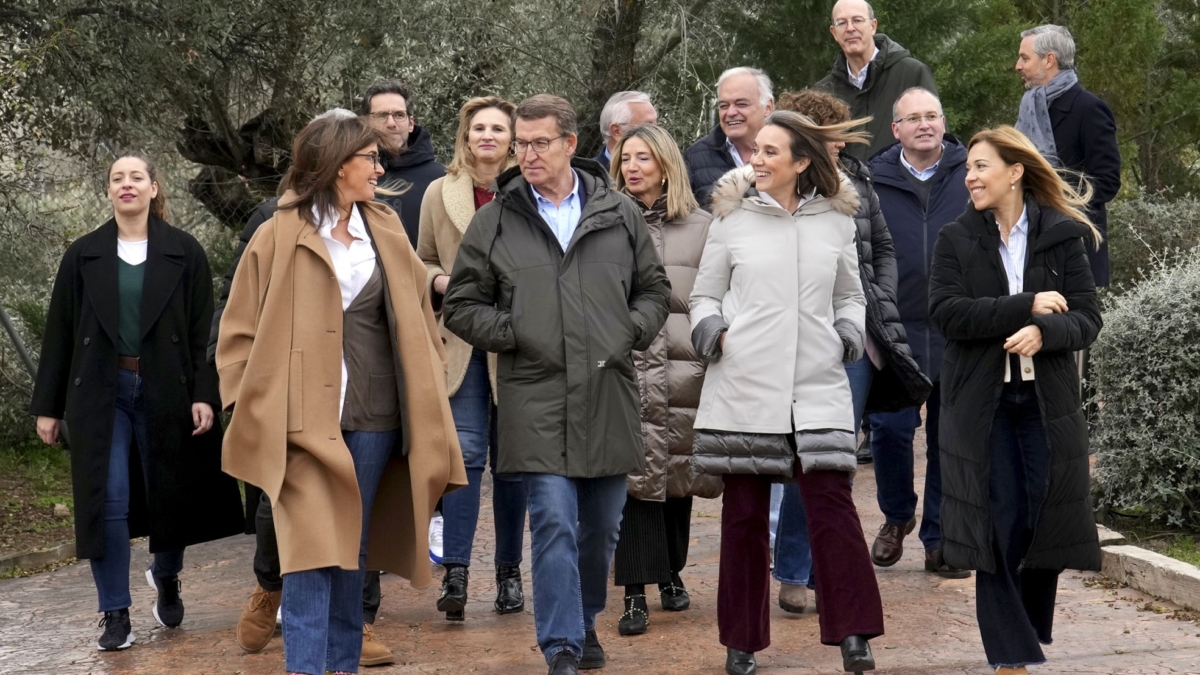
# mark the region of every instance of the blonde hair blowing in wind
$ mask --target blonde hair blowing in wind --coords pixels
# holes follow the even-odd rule
[[[455,138],[453,157],[446,169],[450,175],[457,176],[465,172],[474,182],[478,183],[478,176],[475,169],[476,159],[469,145],[469,132],[475,115],[485,109],[494,108],[508,116],[510,137],[513,132],[516,107],[513,103],[493,96],[471,98],[460,109],[458,127]],[[510,152],[509,157],[502,171],[515,165],[516,161],[515,155]]]
[[[1104,237],[1086,214],[1086,208],[1093,195],[1093,189],[1089,181],[1080,174],[1066,171],[1061,172],[1076,178],[1081,188],[1076,189],[1043,157],[1031,141],[1023,134],[1012,126],[1004,125],[975,133],[968,144],[968,150],[981,143],[986,143],[992,146],[1003,161],[1008,165],[1020,164],[1024,170],[1020,183],[1021,188],[1031,191],[1036,202],[1041,205],[1050,207],[1089,227],[1097,251]]]
[[[628,128],[612,151],[613,161],[609,169],[616,189],[622,190],[627,186],[621,170],[620,156],[627,141],[632,138],[638,138],[646,143],[659,166],[666,180],[665,191],[667,198],[667,221],[686,217],[699,207],[691,188],[684,160],[674,140],[667,131],[655,125],[645,124]]]

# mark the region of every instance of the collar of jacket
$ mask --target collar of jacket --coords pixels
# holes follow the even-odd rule
[[[415,126],[409,136],[408,145],[404,151],[397,155],[381,152],[381,160],[386,173],[402,170],[426,163],[436,161],[434,150],[429,132],[420,126]]]
[[[1090,237],[1091,233],[1088,227],[1051,207],[1037,204],[1031,192],[1026,190],[1024,200],[1029,226],[1028,238],[1029,242],[1028,249],[1031,253],[1041,252],[1070,239]],[[999,249],[1000,237],[994,214],[991,210],[980,212],[969,206],[960,217],[959,221],[978,236],[982,246],[989,251]]]
[[[1079,94],[1083,89],[1081,84],[1077,82],[1076,84],[1065,91],[1050,103],[1050,108],[1063,113],[1069,113],[1073,105]]]
[[[298,209],[286,206],[295,200],[296,193],[289,189],[280,198],[280,206],[274,217],[276,221],[276,237],[283,242],[294,241],[296,246],[309,249],[327,265],[332,274],[335,269],[327,247],[317,229],[300,217]],[[397,216],[385,203],[373,202],[357,202],[356,206],[360,211],[365,225],[374,226],[370,231],[373,238],[376,231],[386,231],[403,231]]]
[[[861,89],[864,93],[881,77],[881,73],[900,61],[912,55],[908,50],[882,33],[876,33],[873,39],[879,53],[871,62],[871,66]],[[844,52],[839,51],[830,72],[833,77],[850,86],[846,57]]]
[[[726,143],[728,139],[718,122],[714,127],[710,133],[705,135],[701,140],[708,144],[713,150],[727,155]],[[732,164],[732,159],[729,160]]]
[[[183,248],[169,224],[153,216],[149,216],[147,231],[147,258],[145,264],[145,278],[141,311],[141,338],[145,337],[169,301],[184,271]],[[114,217],[96,230],[95,235],[80,254],[84,260],[80,272],[101,326],[115,345],[118,339],[119,303],[118,280],[118,227]]]
[[[583,159],[572,157],[570,163],[571,168],[577,172],[580,182],[583,201],[580,220],[580,228],[598,229],[595,223],[585,222],[598,212],[615,209],[621,197],[611,189],[609,174],[603,171],[603,167],[590,159]],[[532,199],[529,184],[524,178],[518,165],[504,171],[497,177],[493,188],[503,207],[519,209],[527,215],[540,219],[536,206]],[[603,222],[599,224],[605,226],[612,223]]]
[[[740,209],[751,211],[768,215],[789,217],[793,215],[781,208],[762,200],[754,188],[754,169],[747,165],[728,172],[716,182],[712,195],[712,212],[715,217],[725,217]],[[844,172],[839,171],[841,186],[837,194],[830,198],[819,194],[813,199],[805,203],[794,216],[809,216],[833,211],[853,217],[857,211],[860,203],[860,198],[849,178]]]
[[[877,183],[916,193],[916,190],[910,182],[901,172],[908,171],[900,163],[901,144],[897,142],[875,154],[868,162],[873,179]],[[934,175],[929,180],[934,187],[938,185],[967,161],[967,150],[960,140],[952,134],[946,133],[943,138],[944,148],[943,156]]]
[[[442,189],[442,197],[443,205],[449,218],[461,234],[465,234],[476,211],[474,198],[474,183],[469,174],[464,171],[456,175],[448,173],[443,180]]]

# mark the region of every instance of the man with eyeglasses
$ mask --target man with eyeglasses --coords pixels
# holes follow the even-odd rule
[[[629,198],[611,188],[608,173],[594,160],[573,158],[577,145],[577,117],[569,102],[553,95],[537,95],[518,104],[512,144],[519,164],[497,176],[497,197],[476,212],[463,238],[443,303],[444,326],[478,349],[498,354],[498,473],[520,473],[527,489],[532,552],[532,579],[537,638],[552,675],[575,675],[579,669],[602,668],[607,659],[595,633],[595,617],[605,606],[609,572],[626,496],[626,474],[642,468],[643,456],[639,391],[631,351],[647,349],[667,318],[670,286],[639,208]]]
[[[772,80],[760,69],[747,67],[735,67],[722,72],[717,82],[718,124],[712,131],[689,147],[685,153],[685,161],[694,195],[702,208],[709,209],[712,189],[718,179],[729,171],[749,163],[756,136],[765,124],[765,119],[774,109]]]
[[[864,0],[838,0],[833,7],[831,33],[841,50],[829,74],[814,85],[829,91],[850,105],[853,118],[873,117],[865,130],[872,136],[870,145],[854,144],[841,151],[863,162],[893,142],[890,130],[891,108],[901,93],[912,87],[919,87],[937,93],[932,71],[924,64],[911,56],[909,51],[883,34],[875,32],[878,25],[873,8]]]
[[[928,280],[934,244],[942,226],[953,221],[967,206],[969,195],[965,185],[967,150],[959,140],[947,133],[945,119],[939,98],[927,89],[915,87],[902,92],[890,112],[892,134],[898,142],[872,158],[870,166],[879,203],[893,240],[897,266],[897,308],[915,361],[934,385],[925,406],[926,466],[923,507],[919,537],[925,549],[925,570],[945,578],[967,578],[970,571],[951,568],[940,557],[941,536],[939,512],[942,493],[939,451],[940,374],[944,341],[928,316]],[[922,420],[919,406],[890,413],[873,413],[870,417],[870,444],[877,486],[877,501],[886,518],[871,548],[873,562],[880,567],[892,566],[902,557],[904,537],[916,527],[917,494],[914,488],[914,435]]]
[[[416,125],[415,108],[410,90],[398,80],[390,79],[377,82],[369,87],[363,97],[360,111],[383,135],[380,160],[385,172],[378,182],[381,187],[403,190],[402,194],[391,196],[380,195],[378,199],[396,210],[415,250],[417,242],[421,201],[430,183],[446,174],[444,166],[436,161],[430,134],[425,128]]]

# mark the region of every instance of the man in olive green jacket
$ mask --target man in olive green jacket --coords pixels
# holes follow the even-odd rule
[[[498,472],[521,474],[528,489],[537,639],[554,675],[603,666],[606,658],[594,631],[595,615],[604,608],[608,574],[625,499],[627,473],[641,469],[644,461],[637,382],[631,352],[648,348],[667,318],[670,286],[640,211],[628,197],[610,189],[608,177],[594,161],[572,159],[577,144],[575,112],[565,99],[541,94],[521,103],[516,112],[513,145],[520,165],[496,178],[497,197],[475,214],[461,244],[443,306],[444,326],[477,348],[498,354]]]

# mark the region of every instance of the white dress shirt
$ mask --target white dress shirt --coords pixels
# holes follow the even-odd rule
[[[1009,295],[1015,295],[1023,292],[1023,279],[1027,248],[1028,230],[1029,225],[1027,209],[1023,209],[1022,213],[1017,222],[1010,231],[1007,243],[1001,237],[999,250],[1008,281]],[[1022,367],[1019,376],[1022,381],[1034,380],[1033,358],[1022,356],[1018,358]],[[1011,358],[1005,358],[1005,382],[1011,382]]]
[[[853,71],[847,59],[847,70],[849,81],[852,85],[861,90],[865,83],[870,65],[879,53],[878,47],[873,45],[874,51],[871,57],[861,70],[857,75]]]
[[[376,255],[368,232],[359,209],[355,206],[351,211],[348,227],[349,232],[354,239],[349,248],[332,237],[332,231],[338,220],[336,213],[329,213],[323,218],[314,206],[314,213],[320,223],[318,231],[329,253],[340,289],[343,313],[368,282],[374,271],[376,264]],[[348,371],[343,353],[341,357],[341,389],[339,401],[339,419],[341,418],[348,378]]]
[[[903,150],[901,151],[900,160],[902,166],[908,170],[914,177],[923,182],[927,181],[935,175],[941,160],[944,156],[945,143],[942,144],[943,154],[935,163],[929,167],[923,170],[916,169],[907,159]]]
[[[118,246],[118,257],[129,265],[140,265],[146,261],[148,252],[148,239],[139,241],[129,241],[118,238],[117,242]]]

